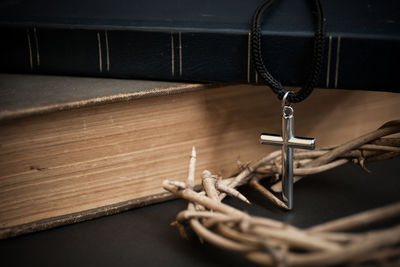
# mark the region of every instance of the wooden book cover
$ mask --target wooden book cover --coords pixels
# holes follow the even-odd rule
[[[111,79],[46,76],[10,75],[2,74],[0,80],[0,236],[4,238],[107,215],[171,198],[162,188],[161,183],[163,179],[186,180],[187,167],[192,145],[197,147],[197,179],[202,170],[207,168],[227,178],[237,171],[236,161],[247,162],[256,159],[274,149],[259,144],[259,136],[261,132],[281,133],[280,102],[267,87],[242,85],[219,86]],[[296,105],[295,115],[296,135],[316,137],[318,147],[341,143],[378,127],[399,114],[400,94],[376,92],[317,89],[308,100]]]

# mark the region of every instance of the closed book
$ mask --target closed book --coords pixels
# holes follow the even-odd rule
[[[263,82],[253,68],[250,53],[250,24],[253,13],[261,0],[185,1],[176,0],[166,1],[157,0],[137,1],[120,0],[114,1],[69,0],[65,1],[38,0],[34,1],[6,1],[0,5],[0,72],[11,72],[127,78],[182,81],[213,81],[257,84]],[[326,22],[326,36],[324,57],[318,87],[371,90],[398,91],[397,65],[400,59],[400,31],[399,16],[400,2],[395,0],[373,1],[354,0],[350,1],[322,1]],[[262,27],[262,52],[264,61],[272,74],[286,86],[302,86],[307,78],[311,63],[314,26],[311,6],[308,1],[286,0],[278,2],[266,13]]]
[[[90,219],[170,199],[171,195],[162,189],[163,179],[183,181],[187,178],[189,161],[193,145],[197,149],[196,184],[200,183],[201,172],[206,169],[227,178],[235,174],[246,164],[276,149],[259,143],[260,132],[281,133],[281,115],[280,102],[266,86],[249,86],[237,85],[225,86],[116,79],[29,75],[0,74],[0,238],[8,237]],[[386,92],[335,90],[317,89],[307,101],[297,104],[295,108],[295,135],[300,136],[316,137],[318,148],[339,144],[375,129],[400,112],[399,105],[400,95]]]

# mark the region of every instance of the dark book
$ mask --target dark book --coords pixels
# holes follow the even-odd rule
[[[0,32],[2,39],[0,43],[0,71],[7,72],[116,77],[182,81],[210,81],[244,83],[261,83],[251,65],[249,50],[249,35],[251,16],[261,0],[185,1],[177,0],[163,1],[159,0],[131,1],[125,0],[107,1],[73,0],[56,2],[48,0],[26,1],[10,1],[0,2]],[[320,77],[319,87],[394,91],[398,91],[399,85],[397,67],[400,57],[400,2],[396,0],[381,1],[377,0],[329,1],[324,0],[323,4],[326,20],[327,33],[324,59]],[[302,85],[307,77],[311,59],[314,26],[310,1],[283,0],[276,1],[275,5],[265,17],[263,27],[262,48],[264,60],[272,73],[285,85]]]

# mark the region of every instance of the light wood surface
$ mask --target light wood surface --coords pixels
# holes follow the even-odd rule
[[[277,148],[258,144],[260,132],[281,134],[280,102],[266,87],[237,85],[172,95],[154,97],[58,112],[4,121],[0,125],[0,233],[19,226],[56,218],[70,214],[78,221],[82,212],[164,193],[160,183],[165,179],[185,181],[192,145],[196,146],[197,152],[196,178],[199,182],[200,173],[206,168],[227,177],[236,171],[237,158],[244,162],[254,160]],[[318,147],[341,143],[378,127],[388,120],[398,119],[400,111],[400,94],[377,92],[318,89],[307,100],[295,105],[295,136],[316,137]],[[29,231],[43,228],[30,226]],[[13,235],[9,233],[2,236]]]

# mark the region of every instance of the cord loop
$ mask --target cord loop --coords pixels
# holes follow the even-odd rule
[[[280,100],[288,93],[287,98],[289,102],[294,103],[301,102],[311,94],[319,79],[320,69],[321,69],[324,49],[325,35],[325,22],[322,7],[320,0],[312,0],[316,12],[313,12],[317,24],[314,36],[314,41],[312,63],[310,73],[305,85],[297,92],[293,92],[285,90],[280,82],[275,79],[268,71],[264,63],[261,51],[261,38],[262,34],[261,29],[263,15],[273,4],[274,0],[265,0],[256,10],[253,16],[251,28],[251,47],[250,45],[252,60],[253,64],[258,74],[277,95]]]

